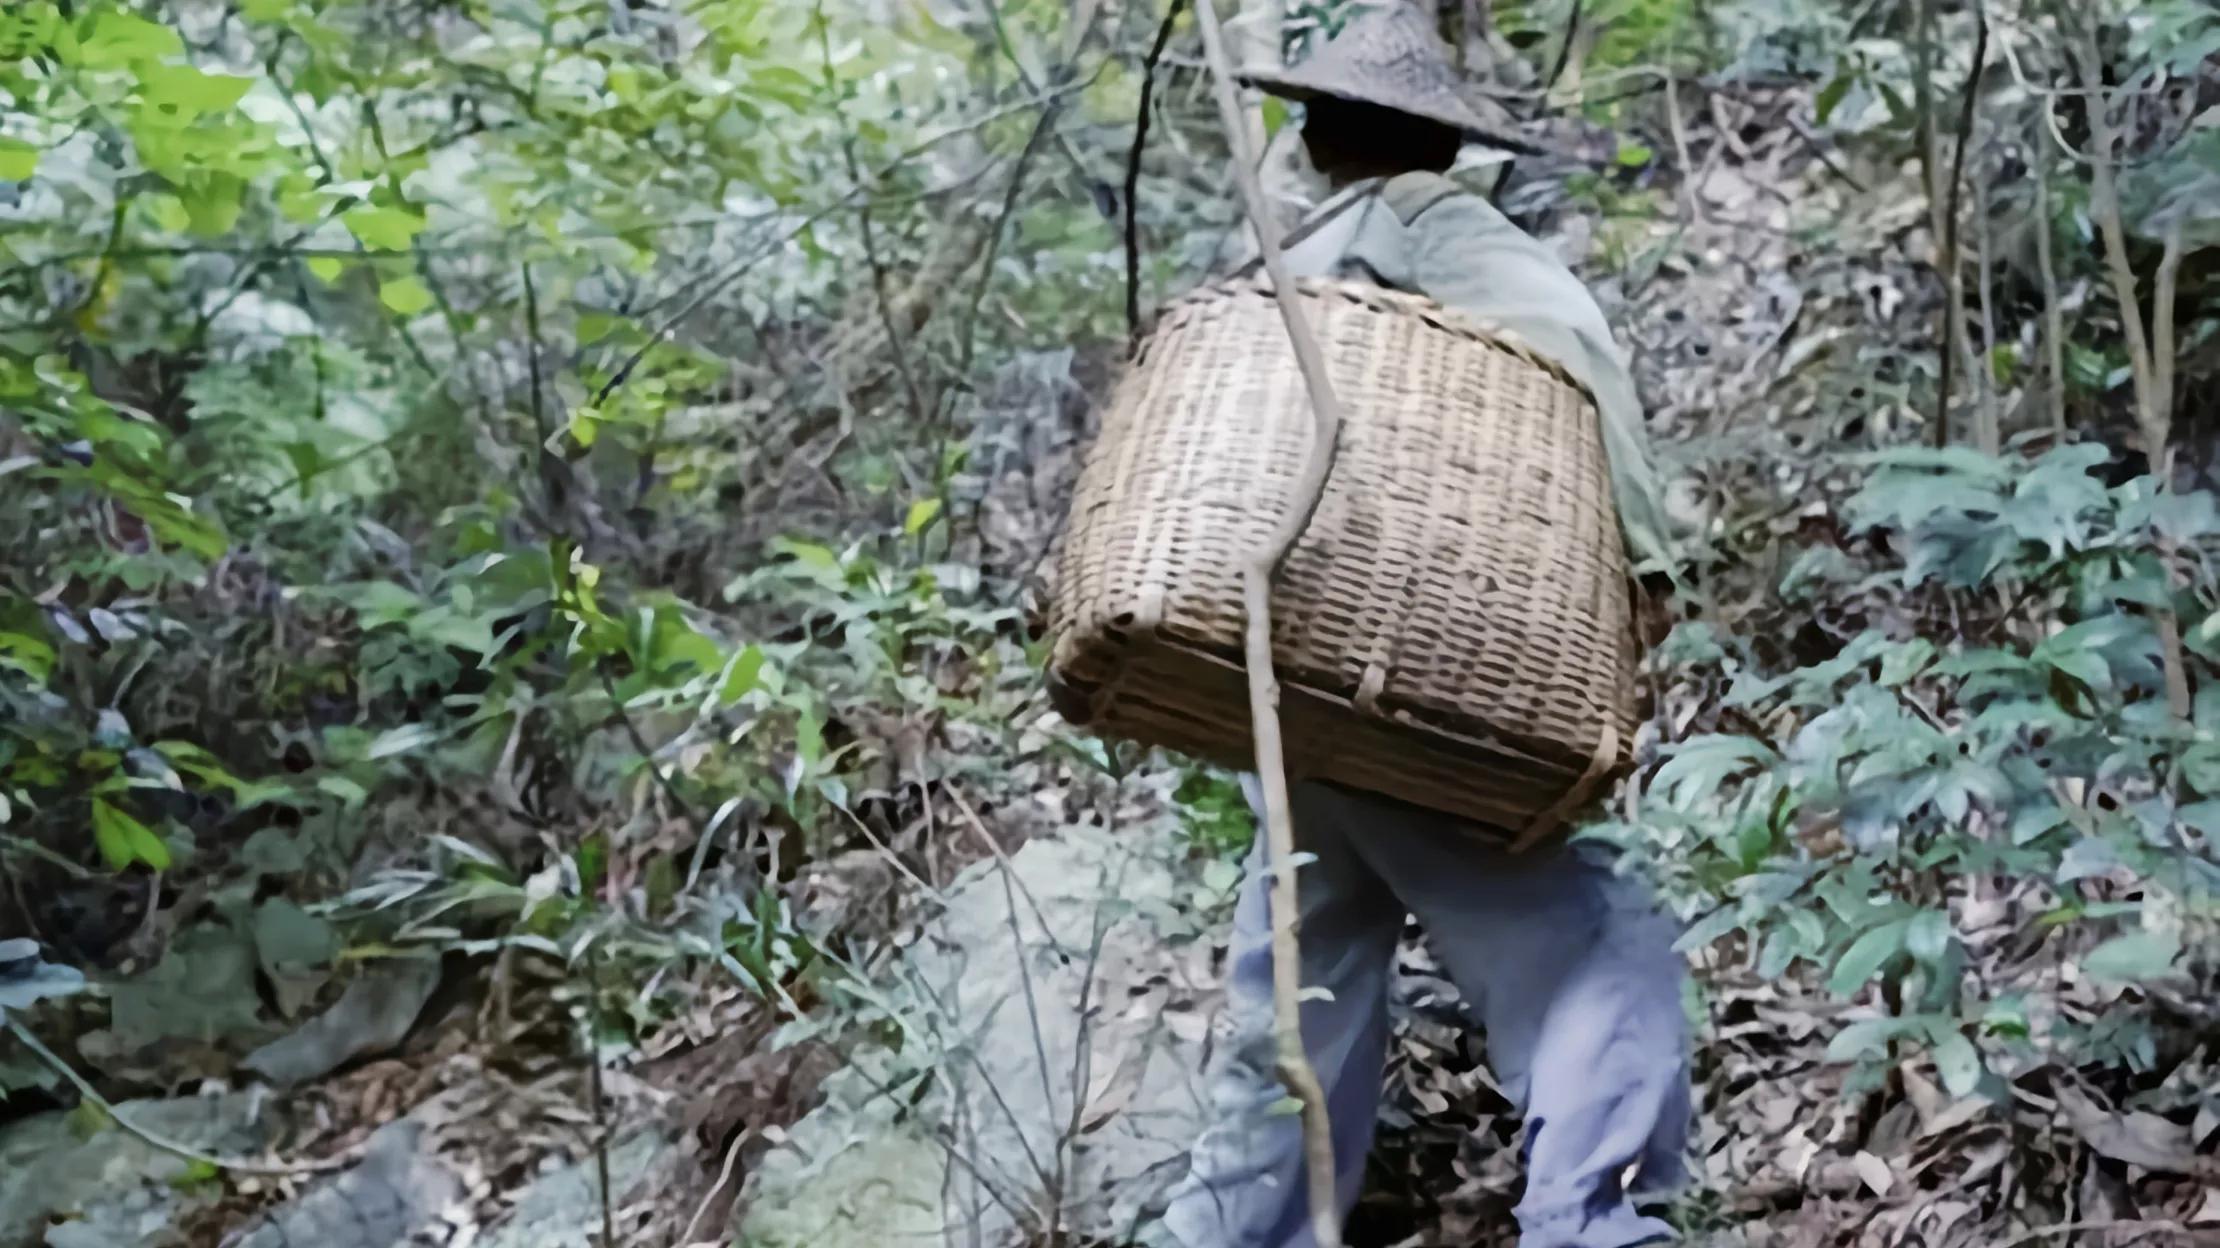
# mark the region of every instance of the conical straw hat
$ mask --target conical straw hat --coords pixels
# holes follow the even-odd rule
[[[1377,105],[1444,124],[1496,146],[1532,152],[1531,144],[1506,136],[1503,122],[1490,123],[1464,97],[1446,49],[1425,15],[1408,0],[1390,0],[1364,11],[1299,66],[1289,68],[1262,66],[1249,68],[1242,77],[1265,91],[1299,101],[1322,95]]]

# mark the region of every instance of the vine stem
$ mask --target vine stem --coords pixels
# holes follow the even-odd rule
[[[103,1111],[120,1129],[163,1152],[223,1171],[258,1176],[297,1176],[334,1171],[350,1166],[367,1141],[359,1143],[331,1157],[305,1162],[261,1162],[215,1156],[133,1123],[118,1111],[118,1107],[101,1095],[88,1080],[33,1035],[19,1020],[7,1019],[7,1027],[17,1040],[70,1084],[79,1095]]]
[[[1275,235],[1243,119],[1213,0],[1200,0],[1195,4],[1222,122],[1232,149],[1234,172],[1311,402],[1315,432],[1303,470],[1273,533],[1251,554],[1242,571],[1246,618],[1245,652],[1257,772],[1262,782],[1271,877],[1271,931],[1278,1074],[1301,1107],[1301,1130],[1314,1239],[1318,1248],[1341,1248],[1334,1156],[1325,1096],[1303,1042],[1300,1023],[1300,952],[1294,839],[1271,643],[1270,592],[1272,577],[1307,526],[1323,492],[1345,414],[1327,375],[1324,358],[1302,309]]]

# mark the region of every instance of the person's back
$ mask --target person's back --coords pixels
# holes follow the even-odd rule
[[[1640,1188],[1678,1182],[1689,1114],[1680,960],[1671,950],[1675,932],[1638,884],[1617,877],[1599,850],[1558,845],[1512,855],[1450,819],[1380,796],[1302,783],[1292,792],[1299,851],[1317,856],[1301,875],[1302,985],[1328,993],[1303,1005],[1305,1044],[1327,1090],[1343,1212],[1357,1198],[1378,1106],[1388,1029],[1387,986],[1406,911],[1426,926],[1451,977],[1485,1027],[1497,1083],[1526,1111],[1528,1185],[1518,1210],[1522,1248],[1619,1248],[1671,1238],[1669,1226],[1636,1211],[1621,1182],[1631,1169]],[[1416,10],[1384,9],[1364,19],[1299,71],[1257,76],[1265,87],[1308,102],[1304,139],[1314,162],[1341,190],[1295,231],[1287,256],[1292,274],[1364,280],[1419,294],[1516,335],[1588,386],[1605,425],[1621,513],[1637,556],[1663,553],[1635,393],[1596,301],[1562,263],[1490,205],[1443,176],[1477,121],[1447,89],[1448,65]],[[1311,1244],[1296,1118],[1271,1111],[1284,1096],[1273,1074],[1267,868],[1261,839],[1237,911],[1228,1004],[1239,1030],[1212,1082],[1219,1121],[1194,1148],[1190,1179],[1173,1195],[1165,1225],[1190,1248],[1306,1248]],[[1386,83],[1363,76],[1368,59],[1389,67]]]

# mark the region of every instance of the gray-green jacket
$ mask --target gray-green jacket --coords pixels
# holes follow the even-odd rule
[[[1298,228],[1286,256],[1292,275],[1355,278],[1426,296],[1480,321],[1502,326],[1563,367],[1587,387],[1597,402],[1620,521],[1637,564],[1678,572],[1658,478],[1649,455],[1640,400],[1601,311],[1585,286],[1548,249],[1515,226],[1491,204],[1437,174],[1418,173],[1354,184],[1319,207]]]

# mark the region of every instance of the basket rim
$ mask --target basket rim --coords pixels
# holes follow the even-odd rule
[[[1601,410],[1593,389],[1559,362],[1538,350],[1513,330],[1456,309],[1418,293],[1345,278],[1307,277],[1293,279],[1298,294],[1315,299],[1337,298],[1384,313],[1414,318],[1463,339],[1510,354],[1578,392],[1593,409]],[[1275,299],[1275,291],[1269,276],[1260,273],[1219,279],[1198,286],[1166,307],[1131,362],[1136,367],[1146,362],[1157,340],[1178,321],[1206,306],[1247,298]]]

